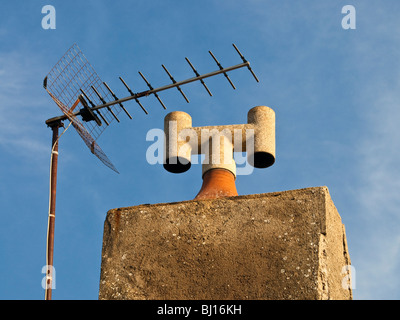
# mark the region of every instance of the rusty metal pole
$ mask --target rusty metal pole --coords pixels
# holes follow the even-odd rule
[[[50,174],[50,197],[48,223],[47,247],[46,258],[46,279],[45,296],[45,300],[51,300],[52,292],[54,268],[53,267],[54,236],[55,220],[56,196],[57,171],[58,157],[58,147],[59,129],[62,125],[62,121],[58,121],[50,126],[53,132],[52,139],[51,167]]]

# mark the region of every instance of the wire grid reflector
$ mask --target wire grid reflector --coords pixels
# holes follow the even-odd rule
[[[93,121],[82,123],[73,113],[80,104],[78,97],[82,89],[91,101],[96,105],[104,104],[91,87],[92,85],[99,92],[105,102],[109,102],[114,100],[107,90],[105,92],[103,83],[78,46],[75,43],[64,55],[47,75],[47,81],[46,90],[61,110],[68,118],[78,133],[92,152],[108,167],[117,172],[117,170],[96,142],[97,139],[107,127],[104,122],[99,126]],[[103,109],[101,115],[110,124],[114,119],[110,110],[116,115],[122,110],[117,106],[110,106],[108,110]]]
[[[47,75],[47,89],[55,96],[66,106],[72,106],[83,90],[92,102],[96,105],[104,104],[90,86],[94,86],[107,103],[114,100],[110,93],[105,88],[101,80],[94,69],[84,55],[78,46],[75,43],[64,55]],[[95,140],[98,138],[107,126],[105,125],[99,126],[94,122],[89,122],[84,125]],[[102,109],[102,114],[109,124],[115,119],[110,111],[106,109]],[[114,105],[109,107],[116,115],[122,110],[119,106]]]

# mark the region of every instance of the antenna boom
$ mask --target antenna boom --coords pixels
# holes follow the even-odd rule
[[[220,74],[222,74],[241,68],[250,66],[250,64],[247,60],[246,62],[232,66],[191,78],[177,82],[166,85],[158,88],[152,89],[137,93],[133,95],[112,101],[108,102],[104,104],[98,105],[91,108],[93,110],[99,110],[110,106],[146,96],[180,86],[207,78]],[[64,116],[60,116],[48,119],[45,123],[50,126],[53,122],[67,119],[67,116],[63,115]],[[74,113],[74,116],[81,115],[81,111],[79,111]]]

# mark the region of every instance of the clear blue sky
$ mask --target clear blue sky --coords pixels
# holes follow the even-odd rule
[[[132,102],[125,105],[134,117],[131,121],[121,113],[121,123],[114,122],[97,141],[119,171],[119,175],[109,169],[90,153],[72,127],[60,140],[54,260],[56,271],[56,286],[52,299],[97,299],[98,295],[104,218],[109,209],[142,204],[191,200],[201,187],[201,168],[199,164],[180,176],[166,172],[161,165],[151,165],[146,162],[145,152],[152,142],[146,141],[146,133],[153,128],[163,128],[163,119],[167,112],[178,110],[186,111],[192,116],[194,125],[245,123],[248,109],[258,105],[267,105],[276,111],[277,158],[274,166],[236,179],[239,194],[254,194],[318,186],[327,186],[345,225],[352,264],[356,271],[355,299],[400,299],[399,257],[400,251],[399,181],[400,141],[399,125],[400,115],[400,40],[399,1],[318,1],[168,1],[18,1],[2,0],[0,6],[0,299],[44,299],[41,270],[45,262],[51,132],[44,123],[46,119],[60,115],[60,111],[42,87],[43,78],[69,47],[76,41],[101,78],[121,96],[126,94],[117,77],[121,76],[138,92],[147,88],[137,72],[142,71],[155,87],[171,82],[160,66],[165,64],[178,81],[193,75],[184,58],[188,56],[201,73],[217,70],[207,51],[211,49],[225,67],[241,62],[231,45],[235,43],[250,61],[260,80],[258,85],[245,69],[234,71],[230,75],[238,90],[233,90],[223,76],[212,78],[207,83],[214,96],[210,98],[200,84],[190,84],[182,88],[192,103],[187,104],[176,89],[160,95],[169,109],[164,111],[153,96],[142,100],[149,112],[147,116]],[[52,4],[56,10],[56,30],[44,30],[41,25],[43,5]],[[356,30],[342,29],[342,6],[352,4],[356,9]]]

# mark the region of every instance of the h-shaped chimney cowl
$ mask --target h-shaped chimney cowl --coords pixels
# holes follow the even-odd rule
[[[164,168],[168,171],[174,173],[183,173],[191,168],[191,155],[204,154],[205,156],[202,166],[203,185],[195,199],[202,199],[215,198],[238,195],[235,184],[236,174],[236,166],[233,156],[233,152],[247,152],[247,162],[255,168],[266,168],[274,164],[275,160],[275,113],[271,108],[264,106],[258,106],[249,110],[247,116],[247,124],[242,124],[196,127],[192,127],[192,119],[190,115],[181,111],[175,111],[168,114],[164,120],[165,141],[164,146]]]

